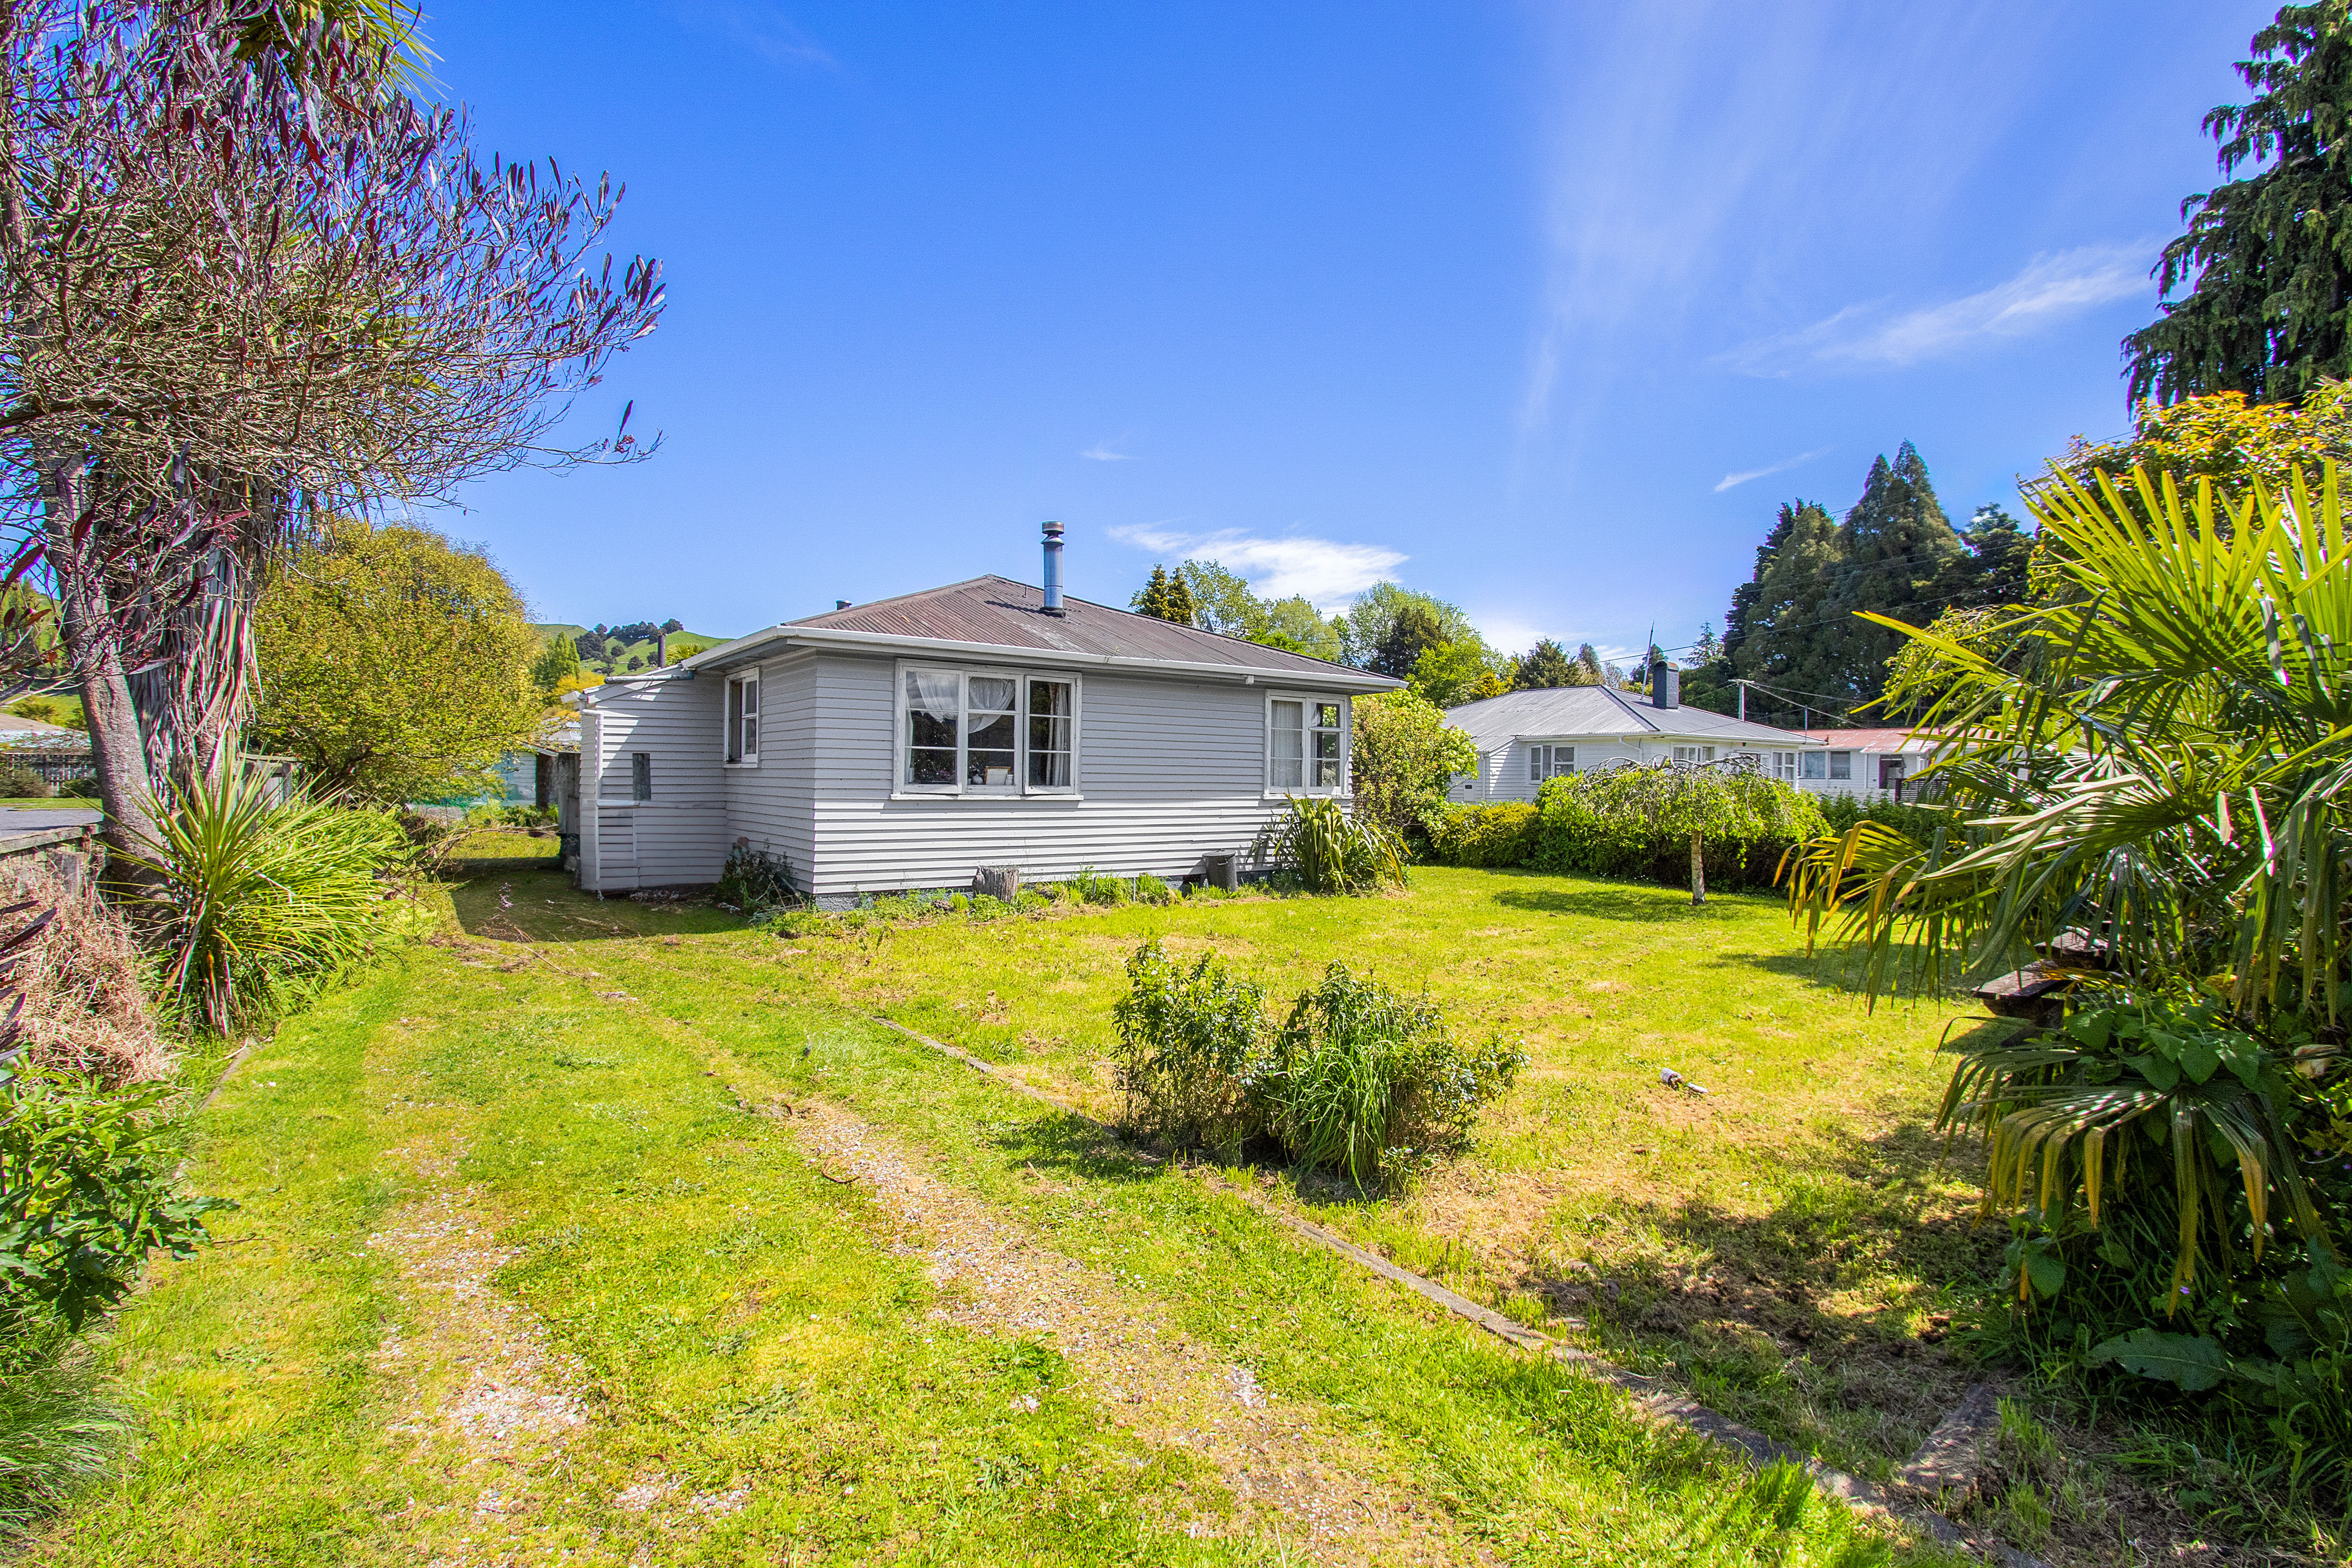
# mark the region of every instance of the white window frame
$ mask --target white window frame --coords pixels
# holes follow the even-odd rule
[[[1576,772],[1575,747],[1572,744],[1529,743],[1527,747],[1529,759],[1528,782],[1539,788],[1542,782],[1550,778],[1567,776]]]
[[[1676,744],[1672,747],[1673,759],[1677,763],[1713,763],[1717,758],[1715,747],[1691,744]]]
[[[1799,753],[1799,776],[1801,781],[1827,782],[1827,751],[1809,749]]]
[[[1352,735],[1352,703],[1347,695],[1290,689],[1268,689],[1263,706],[1263,763],[1264,798],[1275,800],[1294,796],[1351,799]],[[1310,737],[1321,732],[1322,727],[1303,722],[1301,729],[1301,785],[1281,786],[1274,779],[1275,745],[1275,706],[1276,702],[1302,703],[1302,721],[1309,716],[1305,709],[1322,705],[1336,705],[1339,714],[1338,783],[1330,786],[1313,785],[1303,782],[1313,759]]]
[[[1832,750],[1828,753],[1828,777],[1831,781],[1853,782],[1853,761],[1857,753],[1852,750]]]
[[[1033,798],[1062,799],[1078,797],[1081,788],[1083,682],[1076,672],[923,661],[899,661],[893,667],[892,797],[898,798],[1002,800]],[[958,736],[952,784],[919,784],[909,781],[908,675],[918,673],[952,676],[958,683]],[[1008,786],[969,785],[970,681],[974,678],[1011,680],[1014,685],[1013,782]],[[1071,782],[1066,786],[1031,786],[1028,781],[1031,681],[1046,681],[1068,685],[1071,698]]]
[[[1799,752],[1791,750],[1776,750],[1769,753],[1772,778],[1783,782],[1795,783],[1799,775]]]
[[[723,768],[755,768],[759,766],[759,745],[764,727],[764,716],[759,706],[760,672],[757,666],[727,677],[721,701],[721,756]],[[752,719],[753,745],[747,748],[739,747],[735,705],[739,688],[751,697],[745,716]]]

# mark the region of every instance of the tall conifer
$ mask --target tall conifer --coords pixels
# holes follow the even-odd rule
[[[1839,531],[1844,571],[1840,573],[1835,605],[1843,612],[1823,631],[1834,658],[1847,667],[1846,685],[1858,703],[1876,698],[1884,685],[1885,663],[1905,642],[1899,633],[1859,619],[1855,612],[1868,611],[1924,626],[1937,613],[1937,580],[1969,552],[1937,499],[1926,465],[1911,443],[1906,441],[1891,465],[1883,455],[1874,462],[1862,496]]]

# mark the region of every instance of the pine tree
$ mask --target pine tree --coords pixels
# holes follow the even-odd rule
[[[1194,625],[1197,619],[1197,606],[1189,585],[1181,571],[1169,575],[1165,605],[1161,618],[1176,623],[1190,626]]]
[[[1801,502],[1781,507],[1775,525],[1758,549],[1751,579],[1735,587],[1723,636],[1723,649],[1726,658],[1736,658],[1748,633],[1750,617],[1767,572],[1780,548],[1786,543],[1797,508],[1806,504]]]
[[[1368,667],[1374,673],[1402,678],[1411,678],[1423,649],[1444,645],[1448,640],[1438,618],[1420,603],[1407,603],[1399,611],[1374,652]]]
[[[1823,507],[1815,503],[1800,501],[1782,505],[1769,551],[1759,551],[1759,569],[1741,614],[1744,634],[1733,662],[1738,675],[1795,694],[1759,708],[1759,696],[1751,700],[1750,717],[1798,718],[1801,706],[1811,706],[1816,716],[1826,710],[1841,712],[1854,700],[1847,660],[1840,646],[1839,622],[1848,617],[1847,608],[1839,602],[1846,561],[1843,533]]]
[[[2193,394],[2236,391],[2263,402],[2296,399],[2321,382],[2352,373],[2352,16],[2343,0],[2285,6],[2250,42],[2252,57],[2235,68],[2254,96],[2250,104],[2217,106],[2201,124],[2218,144],[2217,162],[2224,177],[2247,162],[2268,165],[2262,172],[2183,201],[2187,232],[2166,246],[2157,270],[2165,302],[2158,319],[2122,341],[2130,363],[2128,398],[2170,403]],[[2185,282],[2190,292],[2177,303],[2168,298]]]
[[[1610,684],[1610,670],[1601,660],[1593,645],[1588,642],[1580,644],[1568,685],[1602,685]]]
[[[1180,576],[1173,576],[1162,566],[1155,564],[1146,586],[1130,600],[1130,608],[1139,613],[1166,621],[1185,624],[1192,623],[1194,609],[1190,593]]]
[[[1882,455],[1873,465],[1863,494],[1839,530],[1843,566],[1833,604],[1840,612],[1820,632],[1832,661],[1844,665],[1843,687],[1857,703],[1874,699],[1883,688],[1886,662],[1907,642],[1900,633],[1859,619],[1854,612],[1868,611],[1924,627],[1941,608],[1936,601],[1937,580],[1968,553],[1936,497],[1924,461],[1907,440],[1891,465]]]
[[[1514,662],[1511,690],[1552,688],[1589,683],[1577,680],[1578,670],[1559,644],[1549,638],[1538,642],[1529,652]]]

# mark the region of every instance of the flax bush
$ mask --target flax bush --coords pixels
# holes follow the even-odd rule
[[[1253,859],[1272,863],[1297,876],[1307,891],[1318,894],[1361,894],[1406,883],[1407,850],[1395,831],[1364,815],[1352,815],[1335,799],[1291,797],[1287,810],[1263,829],[1253,847]]]

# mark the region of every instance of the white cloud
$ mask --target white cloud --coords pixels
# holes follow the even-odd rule
[[[1756,479],[1785,472],[1826,454],[1831,448],[1822,448],[1801,454],[1759,468],[1727,474],[1713,488],[1718,494]]]
[[[1806,328],[1749,342],[1717,357],[1715,362],[1750,376],[1780,377],[1804,370],[1854,371],[1897,368],[1948,355],[1991,340],[2028,337],[2084,309],[2153,290],[2147,273],[2153,247],[2143,246],[2095,246],[2036,257],[2012,278],[1986,290],[1937,305],[1889,316],[1881,303],[1851,305]]]
[[[1133,460],[1133,455],[1115,450],[1113,441],[1101,441],[1078,454],[1082,458],[1100,462],[1120,462]]]
[[[836,58],[780,8],[753,0],[677,0],[675,9],[688,25],[716,32],[770,62],[838,68]]]
[[[1199,533],[1160,525],[1139,525],[1110,528],[1110,537],[1139,549],[1178,557],[1213,559],[1249,580],[1255,592],[1272,600],[1304,595],[1328,615],[1342,608],[1354,596],[1380,582],[1397,580],[1393,570],[1409,557],[1381,546],[1341,542],[1299,536],[1267,538],[1235,530]]]

